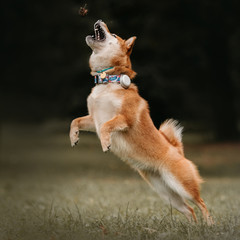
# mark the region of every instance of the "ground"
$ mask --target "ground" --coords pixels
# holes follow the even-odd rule
[[[2,124],[0,134],[0,240],[61,240],[90,240],[107,239],[111,240],[160,239],[213,239],[225,239],[234,240],[240,239],[240,213],[239,209],[240,201],[240,144],[223,143],[219,144],[207,143],[193,143],[188,140],[185,149],[186,156],[197,164],[205,182],[202,186],[202,195],[216,223],[209,228],[202,220],[200,212],[195,208],[199,220],[198,224],[188,223],[184,216],[164,203],[133,170],[110,153],[102,153],[98,139],[94,134],[81,134],[78,147],[71,148],[68,136],[68,124],[55,122],[38,125],[22,125]]]

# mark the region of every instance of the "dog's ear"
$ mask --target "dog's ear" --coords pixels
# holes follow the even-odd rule
[[[136,38],[136,36],[134,36],[132,37],[125,41],[125,42],[127,49],[127,53],[130,55],[132,51]]]

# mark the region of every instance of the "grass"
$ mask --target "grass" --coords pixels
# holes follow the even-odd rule
[[[201,219],[201,215],[195,207],[200,224],[190,224],[183,216],[160,199],[137,174],[112,154],[102,154],[97,138],[93,135],[81,134],[80,144],[72,150],[68,138],[68,125],[47,124],[40,126],[23,126],[3,125],[1,129],[0,158],[0,240],[7,240],[59,240],[78,240],[117,239],[121,240],[150,239],[205,239],[225,239],[234,240],[240,239],[240,182],[239,169],[240,144],[187,144],[185,149],[187,157],[195,161],[206,181],[202,187],[202,195],[215,221],[215,226],[208,227]]]

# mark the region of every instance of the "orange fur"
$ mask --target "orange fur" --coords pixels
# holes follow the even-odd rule
[[[200,197],[199,186],[202,180],[195,165],[184,157],[183,148],[181,140],[181,132],[175,123],[170,121],[161,125],[160,130],[156,129],[150,117],[148,104],[138,93],[137,87],[132,83],[128,89],[124,89],[117,83],[111,83],[107,84],[100,84],[93,88],[91,93],[88,98],[88,103],[89,115],[72,121],[70,132],[70,138],[73,147],[78,141],[78,130],[96,131],[100,139],[103,151],[110,150],[137,171],[150,185],[155,191],[181,212],[190,220],[197,220],[193,209],[187,204],[186,200],[192,200],[201,210],[208,224],[212,224],[212,220],[203,201]],[[87,38],[86,40],[88,44],[93,50],[90,60],[91,74],[95,75],[99,68],[107,68],[113,66],[114,68],[105,72],[111,74],[126,74],[132,79],[136,74],[132,69],[130,60],[130,56],[136,37],[131,38],[126,41],[119,37],[115,37],[111,35],[106,25],[99,20],[98,23],[105,32],[106,37],[104,41],[100,42]]]
[[[121,49],[121,50],[118,55],[112,58],[111,61],[111,65],[114,66],[114,69],[109,71],[109,74],[124,74],[128,75],[132,80],[136,75],[136,72],[132,70],[132,67],[130,59],[130,55],[132,51],[133,45],[136,39],[136,37],[133,37],[133,43],[131,46],[127,46],[126,43],[126,41],[117,36]]]

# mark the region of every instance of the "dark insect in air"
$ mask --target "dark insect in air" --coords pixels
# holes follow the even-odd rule
[[[84,16],[86,16],[88,12],[87,5],[86,3],[83,7],[80,7],[79,11],[79,15]]]

